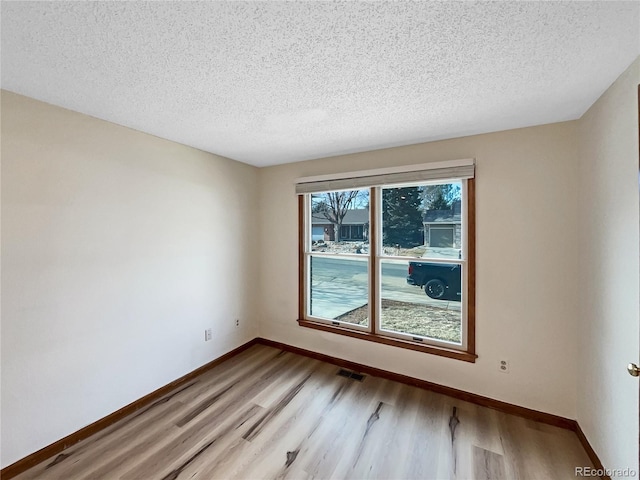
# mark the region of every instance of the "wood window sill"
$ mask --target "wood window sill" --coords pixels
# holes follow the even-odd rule
[[[348,328],[321,323],[302,319],[298,319],[298,324],[303,327],[334,333],[364,340],[422,352],[473,363],[475,363],[477,357],[476,353],[457,350],[431,345],[424,345],[395,338],[388,337],[367,332],[356,331]]]

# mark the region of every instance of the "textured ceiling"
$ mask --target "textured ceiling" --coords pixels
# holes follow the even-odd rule
[[[261,166],[579,118],[640,52],[640,2],[266,2],[1,2],[2,88],[251,164]]]

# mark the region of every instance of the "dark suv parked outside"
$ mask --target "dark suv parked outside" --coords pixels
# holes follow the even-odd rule
[[[457,264],[425,263],[424,262],[409,262],[407,284],[423,287],[426,294],[431,298],[440,300],[461,301],[461,266]]]

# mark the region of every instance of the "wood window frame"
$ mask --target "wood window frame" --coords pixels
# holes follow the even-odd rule
[[[439,345],[423,344],[380,334],[376,332],[376,322],[372,321],[372,328],[371,333],[331,324],[317,322],[306,318],[305,305],[305,286],[306,282],[305,261],[305,202],[303,194],[298,196],[298,306],[298,321],[299,326],[382,344],[431,354],[472,363],[476,362],[476,330],[475,313],[476,291],[475,285],[476,241],[475,178],[468,178],[466,188],[467,252],[466,343],[466,350],[447,348]],[[371,266],[371,285],[377,285],[379,274],[376,261],[372,261]],[[371,215],[370,235],[377,231],[378,215]],[[375,195],[370,198],[370,211],[377,212],[378,207]],[[370,288],[371,302],[377,302],[377,288]]]

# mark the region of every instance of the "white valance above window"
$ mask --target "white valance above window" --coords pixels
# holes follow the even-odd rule
[[[337,174],[301,178],[296,181],[296,195],[333,191],[358,189],[384,185],[396,185],[441,180],[469,179],[474,177],[475,171],[475,159],[465,159],[443,162],[438,162],[400,167],[394,167]]]

